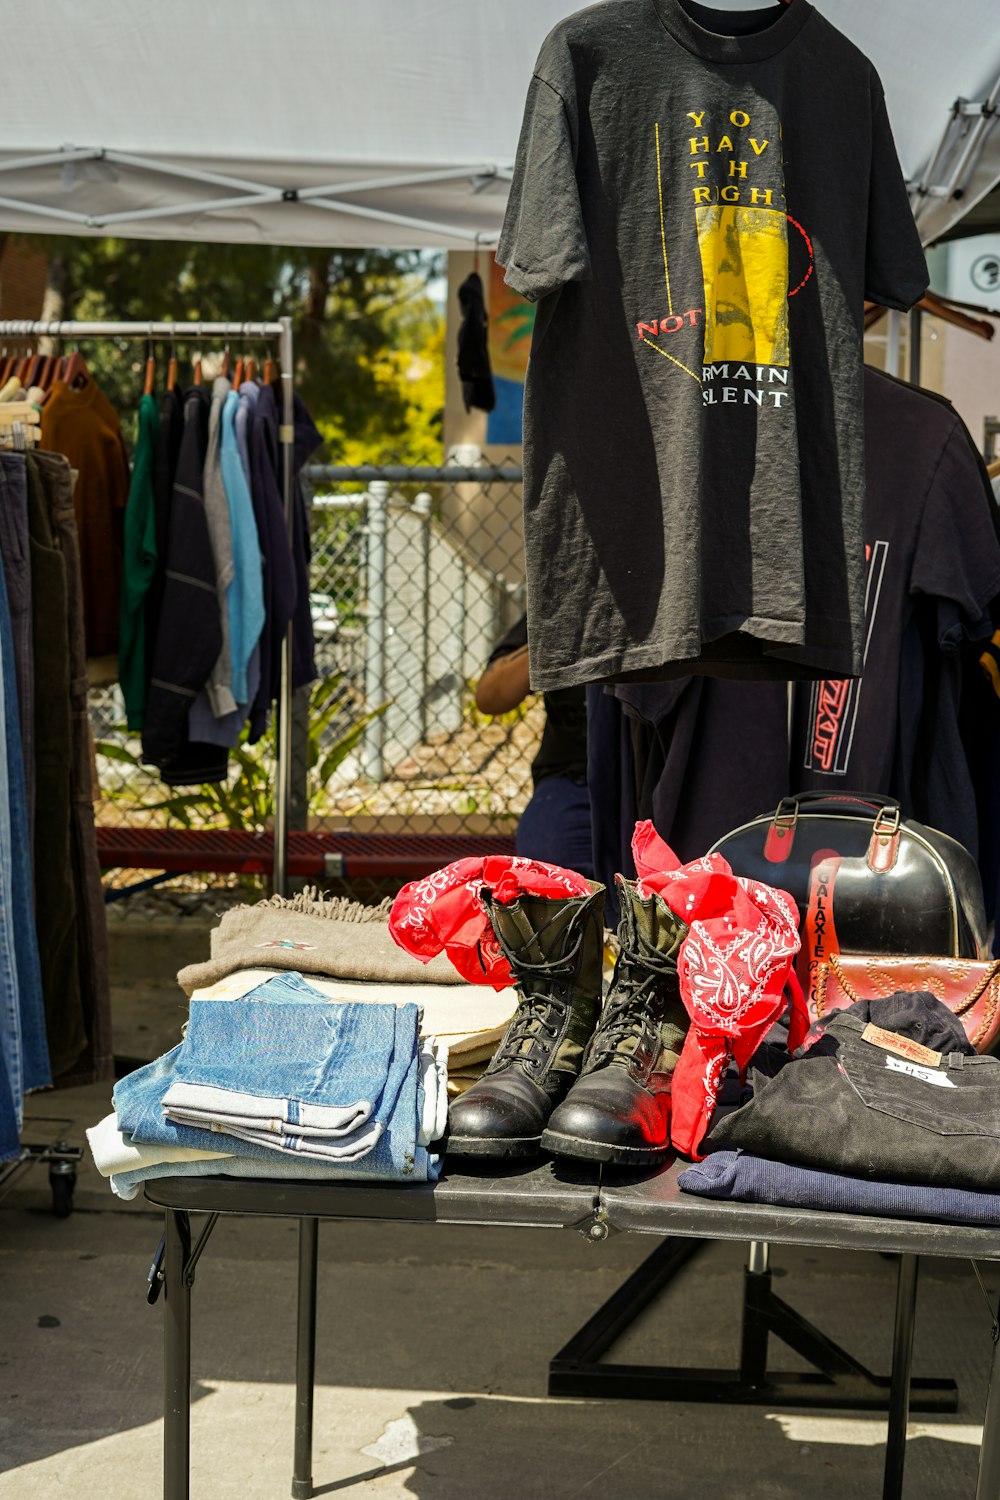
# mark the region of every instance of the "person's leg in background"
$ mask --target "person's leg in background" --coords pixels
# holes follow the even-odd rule
[[[594,877],[589,793],[586,785],[562,776],[549,776],[540,781],[520,819],[516,835],[516,850],[519,855],[572,869],[590,879]]]

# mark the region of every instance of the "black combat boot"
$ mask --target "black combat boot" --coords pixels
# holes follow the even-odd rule
[[[679,993],[676,955],[688,929],[659,896],[641,899],[633,883],[617,878],[622,914],[618,935],[621,949],[599,1024],[586,1052],[581,1075],[551,1117],[541,1139],[543,1149],[559,1155],[637,1166],[655,1163],[669,1150],[670,1079],[690,1023]]]
[[[499,904],[486,889],[481,895],[498,943],[510,965],[520,998],[518,1007],[483,1077],[449,1106],[448,1154],[490,1157],[528,1156],[538,1151],[543,1125],[579,1075],[584,1050],[598,1019],[601,992],[604,888],[599,887],[590,897],[550,898],[525,894],[508,905]]]

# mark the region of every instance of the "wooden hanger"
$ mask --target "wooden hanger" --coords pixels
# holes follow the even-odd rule
[[[192,378],[194,386],[200,386],[202,383],[202,361],[201,354],[197,353],[194,357],[193,362],[193,373]]]
[[[254,379],[256,364],[252,356],[246,358],[245,369],[245,381],[251,381]]]
[[[220,372],[222,376],[228,378],[230,369],[230,346],[227,344],[224,349],[221,363]]]
[[[83,356],[78,350],[74,350],[64,363],[60,378],[66,384],[75,389],[84,389],[90,380],[90,374]]]
[[[995,331],[994,325],[985,319],[972,317],[936,294],[929,291],[915,304],[915,307],[967,332],[988,341],[994,337]],[[887,309],[876,303],[866,302],[864,312],[864,328],[867,333],[883,316]]]
[[[264,385],[273,385],[276,380],[276,366],[269,349],[264,362],[262,379]]]
[[[233,388],[238,391],[244,379],[244,369],[245,363],[244,358],[241,354],[237,360],[233,382]]]
[[[168,362],[166,390],[171,393],[176,388],[178,371],[176,352],[176,344],[170,346],[170,353]]]

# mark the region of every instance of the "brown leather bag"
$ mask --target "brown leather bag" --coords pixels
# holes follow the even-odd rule
[[[928,991],[955,1013],[977,1053],[995,1052],[1000,1044],[1000,961],[981,961],[944,957],[895,956],[878,954],[836,954],[816,967],[807,999],[811,1021],[822,1021],[834,1012],[863,999],[883,999],[899,991]]]

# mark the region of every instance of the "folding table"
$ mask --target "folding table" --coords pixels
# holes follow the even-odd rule
[[[574,1228],[596,1242],[617,1231],[655,1235],[663,1241],[550,1363],[549,1393],[557,1395],[889,1409],[883,1500],[901,1500],[908,1411],[954,1411],[958,1395],[952,1381],[911,1379],[911,1365],[919,1255],[1000,1260],[1000,1235],[994,1230],[826,1212],[714,1201],[686,1195],[678,1188],[679,1162],[645,1173],[599,1172],[548,1161],[447,1172],[434,1186],[177,1176],[149,1181],[144,1196],[165,1211],[164,1244],[150,1271],[151,1297],[164,1288],[164,1500],[189,1500],[191,1292],[195,1269],[217,1219],[224,1214],[296,1218],[300,1221],[295,1439],[292,1497],[303,1500],[312,1495],[312,1421],[315,1363],[318,1226],[319,1219]],[[703,1241],[748,1241],[740,1364],[731,1371],[607,1364],[599,1359]],[[767,1258],[770,1243],[884,1252],[899,1256],[891,1376],[874,1374],[772,1293]],[[994,1348],[975,1500],[996,1500],[1000,1493],[1000,1314],[991,1309]],[[768,1340],[773,1334],[811,1362],[813,1370],[778,1375],[768,1369]],[[208,1215],[197,1239],[192,1238],[191,1214]]]

